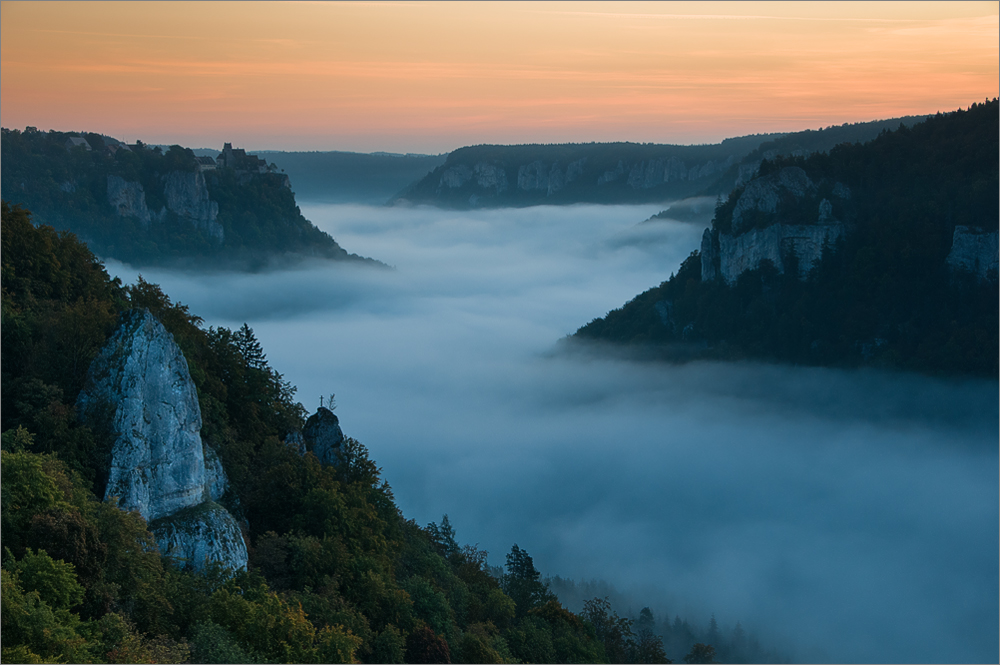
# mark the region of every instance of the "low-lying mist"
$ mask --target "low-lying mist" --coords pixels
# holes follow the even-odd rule
[[[696,363],[675,366],[624,361],[588,348],[556,353],[556,340],[665,279],[698,244],[704,226],[668,220],[634,228],[665,206],[580,206],[463,212],[421,209],[302,205],[303,213],[345,247],[395,266],[393,271],[318,262],[287,271],[247,275],[146,270],[142,273],[213,326],[251,324],[274,367],[299,388],[298,396],[310,411],[333,392],[344,432],[362,441],[382,468],[405,515],[423,524],[448,514],[461,542],[478,543],[498,566],[514,542],[529,552],[544,575],[606,580],[653,610],[705,623],[713,611],[721,624],[741,623],[797,660],[884,662],[996,661],[998,656],[998,395],[996,382],[934,379],[914,375],[746,364]],[[109,271],[132,282],[136,271],[110,262]]]

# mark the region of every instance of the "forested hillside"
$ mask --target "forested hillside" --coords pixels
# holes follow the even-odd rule
[[[514,544],[501,571],[491,571],[484,551],[460,543],[447,518],[423,528],[399,513],[390,488],[363,444],[347,437],[332,465],[295,447],[291,433],[302,432],[306,414],[281,374],[271,368],[251,329],[205,328],[197,316],[146,281],[127,286],[109,278],[99,261],[71,234],[32,224],[28,211],[2,204],[2,538],[2,658],[4,662],[378,662],[666,662],[663,639],[649,629],[651,616],[620,617],[606,601],[594,598],[579,615],[566,610],[541,580],[530,555]],[[233,572],[215,566],[196,574],[181,561],[161,557],[149,525],[138,513],[119,510],[114,501],[103,501],[113,440],[108,432],[81,424],[75,409],[91,363],[116,327],[122,312],[145,307],[168,329],[185,357],[200,403],[203,444],[219,452],[230,486],[219,502],[238,520],[248,547],[249,570]],[[673,649],[689,649],[687,662],[708,662],[715,650],[684,622],[675,634]]]
[[[164,150],[141,144],[127,145],[96,134],[79,135],[53,131],[42,132],[30,127],[23,131],[2,129],[2,197],[12,205],[19,204],[33,211],[35,222],[76,233],[101,257],[113,258],[136,265],[164,264],[179,261],[202,266],[210,258],[214,267],[258,268],[272,261],[307,256],[341,260],[361,258],[349,253],[300,214],[287,176],[250,155],[230,167],[204,169],[192,151],[177,145]]]
[[[911,128],[901,127],[864,144],[843,144],[825,153],[763,161],[756,179],[738,188],[717,206],[712,226],[703,243],[668,280],[578,330],[574,339],[610,342],[666,358],[750,358],[818,365],[851,366],[867,365],[935,373],[996,376],[998,368],[997,228],[998,224],[998,104],[996,99],[952,113],[935,116]],[[813,249],[817,260],[807,265],[804,250],[811,232],[833,239]]]

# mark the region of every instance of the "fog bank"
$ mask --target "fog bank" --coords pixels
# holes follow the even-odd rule
[[[741,622],[798,659],[865,662],[996,661],[998,657],[998,383],[933,379],[912,375],[722,363],[641,364],[592,353],[553,354],[556,340],[668,277],[699,242],[703,226],[668,220],[635,227],[665,206],[586,206],[459,212],[432,209],[302,205],[303,214],[351,250],[396,266],[393,271],[335,264],[310,264],[278,273],[194,275],[147,269],[143,274],[212,325],[253,326],[273,366],[300,389],[298,396],[310,411],[334,391],[344,432],[362,441],[382,468],[405,515],[423,524],[448,514],[461,542],[479,543],[499,565],[514,542],[529,551],[542,573],[584,580],[599,578],[650,597],[644,604],[701,622],[714,611],[721,624]],[[111,263],[108,270],[132,282],[136,272]]]

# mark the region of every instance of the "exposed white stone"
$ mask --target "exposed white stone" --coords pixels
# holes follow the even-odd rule
[[[843,226],[838,224],[830,225],[794,225],[774,224],[763,229],[752,229],[740,235],[719,234],[719,274],[729,284],[733,284],[743,272],[758,268],[765,259],[770,260],[782,274],[785,270],[785,260],[793,251],[798,260],[798,278],[805,278],[821,257],[824,245],[832,245],[843,235]],[[703,262],[703,278],[706,270]]]
[[[549,169],[541,160],[537,160],[529,164],[521,165],[518,170],[517,188],[523,191],[543,190],[548,190],[549,187],[548,180]]]
[[[218,203],[210,199],[204,175],[199,171],[193,172],[173,171],[164,178],[164,194],[167,208],[206,232],[218,241],[222,241],[224,237],[224,230],[216,220],[218,213]]]
[[[205,472],[205,491],[204,496],[205,500],[218,501],[224,496],[228,488],[228,478],[221,461],[216,451],[208,446],[204,446]]]
[[[248,559],[247,548],[240,528],[234,517],[221,506],[212,502],[206,502],[150,523],[150,529],[157,541],[161,554],[177,559],[185,566],[201,572],[208,564],[217,562],[232,570],[246,569]]]
[[[473,171],[478,185],[483,188],[493,189],[495,194],[499,194],[507,190],[508,186],[507,176],[505,170],[500,166],[479,162],[475,166]]]
[[[750,225],[752,219],[751,212],[757,211],[769,214],[775,213],[783,195],[787,194],[799,198],[815,190],[815,186],[804,171],[798,167],[785,167],[776,172],[755,179],[748,184],[738,200],[732,214],[732,233],[739,234]]]
[[[113,336],[91,365],[84,389],[78,400],[79,412],[84,419],[96,418],[111,429],[115,437],[109,478],[105,498],[117,496],[123,510],[136,510],[149,521],[202,502],[205,482],[205,467],[200,436],[201,416],[195,387],[190,377],[187,363],[171,334],[146,309],[127,311]]]
[[[459,188],[472,179],[473,172],[471,168],[463,163],[459,165],[447,168],[442,174],[440,182],[440,186],[444,186],[450,188]]]
[[[148,226],[151,220],[151,215],[146,203],[144,189],[141,183],[126,181],[119,176],[109,175],[107,179],[107,197],[110,204],[120,217],[133,217],[138,219],[144,226]]]
[[[952,247],[946,260],[948,265],[951,270],[972,273],[981,281],[989,279],[997,280],[998,262],[998,231],[987,232],[967,226],[956,226],[953,235]]]
[[[210,501],[224,496],[228,481],[218,455],[210,448],[204,447],[200,437],[201,417],[197,395],[186,361],[170,333],[146,309],[126,312],[114,334],[92,363],[77,405],[81,420],[109,432],[114,438],[105,500],[117,498],[120,509],[137,511],[148,521],[163,553],[183,559],[200,571],[207,562],[218,562],[232,569],[246,568],[247,548],[237,522],[225,509]]]

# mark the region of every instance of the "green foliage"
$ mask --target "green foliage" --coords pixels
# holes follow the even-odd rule
[[[40,599],[56,610],[68,610],[82,603],[85,589],[78,583],[73,564],[53,559],[42,549],[35,553],[27,549],[24,556],[11,566],[11,571],[18,575],[24,590],[38,592]]]
[[[516,616],[521,617],[527,614],[529,610],[542,605],[550,600],[554,599],[554,595],[550,592],[545,584],[539,581],[540,573],[535,569],[531,556],[524,550],[514,544],[506,559],[506,571],[501,580],[501,589],[516,603]]]
[[[2,589],[0,593],[0,609],[2,649],[2,659],[6,662],[89,662],[91,645],[79,632],[80,624],[79,618],[66,610],[49,606],[37,591],[24,590],[17,573],[9,571],[5,567],[0,573],[2,577]]]
[[[691,652],[684,657],[684,663],[715,663],[715,650],[713,646],[699,643],[692,646]]]
[[[304,408],[293,400],[294,390],[270,365],[251,328],[204,328],[202,320],[143,278],[127,287],[109,279],[98,261],[72,236],[31,224],[27,211],[3,206],[3,368],[2,535],[7,554],[3,565],[3,658],[22,661],[197,662],[446,662],[453,656],[469,662],[513,662],[549,652],[559,662],[594,662],[604,655],[590,628],[553,601],[527,553],[514,546],[503,586],[489,573],[486,552],[460,542],[447,516],[425,529],[403,518],[365,445],[347,437],[333,465],[323,466],[313,454],[302,455],[282,441],[304,426]],[[114,435],[79,424],[73,407],[91,359],[109,339],[119,315],[130,308],[146,308],[161,321],[182,349],[198,394],[203,419],[202,440],[219,453],[231,485],[222,501],[246,528],[251,571],[233,575],[216,567],[194,575],[163,559],[143,517],[102,500]],[[180,151],[167,151],[171,159],[186,159]],[[83,316],[89,307],[100,316]]]

